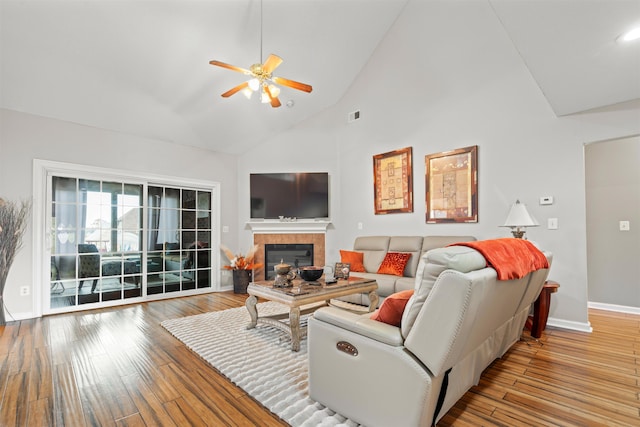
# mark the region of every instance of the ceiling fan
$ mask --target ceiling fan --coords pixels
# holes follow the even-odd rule
[[[280,90],[276,85],[277,84],[309,93],[312,91],[312,86],[310,85],[291,80],[281,77],[273,76],[272,73],[283,61],[278,55],[270,54],[266,61],[262,64],[258,63],[254,64],[248,69],[239,67],[215,60],[208,62],[211,64],[239,72],[251,77],[250,80],[240,84],[223,93],[222,97],[230,97],[241,90],[249,99],[253,92],[260,92],[261,96],[262,102],[269,102],[273,108],[281,107],[281,103],[278,97]]]
[[[208,62],[212,65],[218,66],[242,73],[250,77],[249,80],[234,87],[221,95],[226,98],[231,96],[240,91],[244,93],[247,98],[251,98],[252,94],[259,91],[263,103],[270,103],[273,108],[281,107],[281,103],[278,97],[281,89],[275,85],[278,84],[309,93],[312,91],[312,86],[284,78],[273,76],[272,72],[284,61],[278,56],[271,53],[265,62],[253,64],[249,69],[239,67],[215,60]],[[263,7],[262,0],[260,0],[260,59],[262,62],[263,16]]]

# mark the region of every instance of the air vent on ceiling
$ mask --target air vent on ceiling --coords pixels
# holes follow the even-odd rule
[[[350,112],[348,115],[348,123],[351,123],[359,119],[360,119],[360,110],[355,110],[357,111]]]

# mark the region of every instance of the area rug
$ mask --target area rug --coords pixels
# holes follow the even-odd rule
[[[335,426],[354,427],[358,424],[332,411],[309,397],[308,388],[307,339],[302,339],[299,352],[292,352],[289,338],[281,331],[269,326],[259,324],[256,328],[247,330],[246,326],[250,320],[247,309],[243,307],[164,321],[161,325],[184,344],[268,409],[292,426]],[[275,302],[258,303],[259,314],[266,315],[288,312],[288,307]],[[306,317],[302,317],[302,323],[306,323]]]

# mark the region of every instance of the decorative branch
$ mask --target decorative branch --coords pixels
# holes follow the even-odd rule
[[[25,201],[19,203],[4,200],[0,197],[0,324],[4,324],[4,310],[2,298],[9,270],[14,260],[16,254],[22,246],[22,238],[26,229],[27,221],[31,206],[29,202]]]

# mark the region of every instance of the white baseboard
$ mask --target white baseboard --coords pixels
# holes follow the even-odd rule
[[[18,321],[36,318],[37,316],[32,312],[23,312],[21,313],[11,313],[11,315],[7,314],[5,314],[5,318],[6,322]]]
[[[593,302],[588,302],[588,307],[591,308],[610,311],[632,314],[640,314],[640,307],[623,306],[619,305],[603,303]]]
[[[547,321],[547,326],[550,326],[565,329],[573,330],[583,332],[591,333],[593,330],[589,322],[583,323],[585,322],[579,322],[571,321],[549,317]]]

